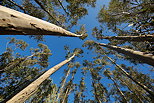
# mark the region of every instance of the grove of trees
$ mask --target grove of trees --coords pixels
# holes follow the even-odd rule
[[[74,103],[150,103],[154,102],[154,0],[0,0],[0,36],[3,40],[7,36],[7,42],[4,46],[2,42],[0,45],[1,49],[0,58],[0,102],[5,103]],[[96,24],[91,21],[87,21],[92,17],[95,17]],[[51,46],[53,36],[56,36],[54,42],[58,42]],[[93,16],[97,13],[91,13],[92,9],[98,11],[98,15]],[[56,59],[52,60],[52,56],[56,55]],[[59,52],[53,52],[57,47]],[[90,29],[89,22],[93,29]],[[17,39],[15,35],[20,35]],[[56,62],[56,66],[53,62],[52,61]],[[23,41],[20,37],[24,38]],[[99,4],[103,2],[105,4]],[[60,59],[62,62],[58,62]]]

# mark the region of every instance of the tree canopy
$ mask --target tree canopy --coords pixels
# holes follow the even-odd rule
[[[0,45],[1,49],[0,58],[0,102],[15,103],[19,103],[23,102],[28,103],[107,103],[113,102],[122,103],[154,103],[154,43],[154,0],[0,0],[0,39],[2,43]]]

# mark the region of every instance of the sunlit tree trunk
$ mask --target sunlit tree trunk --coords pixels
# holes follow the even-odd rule
[[[60,95],[62,95],[63,90],[66,83],[66,81],[70,73],[70,69],[68,69],[68,70],[63,81],[62,82],[62,83],[59,89],[59,94],[58,92],[56,101],[58,102]]]
[[[141,102],[139,103],[144,103],[141,99],[140,95],[141,96],[143,97],[142,94],[139,94],[138,91],[129,86],[130,85],[126,83],[123,79],[119,78],[122,83],[127,86],[130,91],[134,93],[135,97]]]
[[[154,95],[154,92],[148,88],[148,87],[143,84],[142,84],[134,79],[131,75],[128,75],[130,74],[126,72],[121,66],[117,64],[114,60],[107,56],[108,59],[119,68],[122,72],[123,73],[130,79],[138,85],[147,92],[149,93],[151,98],[153,99]]]
[[[31,35],[48,35],[65,36],[69,36],[78,37],[81,35],[77,35],[66,30],[60,27],[50,23],[34,17],[28,15],[14,10],[3,6],[0,6],[0,35]]]
[[[69,92],[69,88],[67,88],[65,94],[61,103],[66,103]]]
[[[43,81],[45,81],[48,77],[49,79],[49,76],[55,72],[61,67],[70,61],[76,56],[74,54],[73,56],[63,61],[55,66],[51,68],[42,75],[37,79],[34,81],[29,85],[17,94],[12,98],[6,102],[9,103],[22,103],[27,99],[33,94],[35,93]]]
[[[120,40],[129,41],[142,42],[146,41],[153,42],[154,42],[154,35],[144,35],[140,36],[113,36],[99,37],[102,39],[107,39],[112,40],[113,39]]]
[[[109,45],[102,43],[97,43],[98,45],[106,47],[112,50],[114,50],[118,52],[119,53],[121,53],[131,57],[132,58],[140,61],[144,63],[146,63],[150,65],[154,66],[154,55],[150,54],[146,54],[143,52],[137,51],[133,51],[135,50],[120,47],[111,45]]]

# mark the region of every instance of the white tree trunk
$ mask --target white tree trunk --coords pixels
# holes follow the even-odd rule
[[[77,35],[66,30],[60,27],[48,22],[42,20],[28,15],[14,10],[0,5],[0,35],[31,35],[48,35],[65,36],[69,36],[78,37],[82,35]]]
[[[113,39],[118,40],[131,41],[140,42],[149,41],[150,42],[154,42],[154,35],[143,35],[139,36],[111,36],[101,37],[99,38],[104,39],[115,40]]]
[[[46,79],[50,77],[50,75],[54,73],[56,71],[61,67],[70,61],[75,57],[75,53],[73,56],[63,61],[55,66],[51,68],[42,75],[37,79],[34,81],[29,85],[13,97],[5,103],[22,103],[27,99],[33,94],[36,92],[42,82],[46,80]]]
[[[111,45],[109,45],[102,43],[97,43],[98,45],[106,47],[112,50],[114,50],[118,52],[119,53],[125,54],[126,55],[132,58],[140,61],[144,63],[146,63],[150,65],[154,66],[154,55],[150,54],[146,54],[143,52],[137,51],[133,51],[135,50],[120,47]]]

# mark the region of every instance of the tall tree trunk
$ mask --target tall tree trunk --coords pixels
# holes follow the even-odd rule
[[[98,103],[102,103],[99,98],[98,99],[96,87],[94,81],[92,81],[92,85],[95,93],[94,92],[94,97],[95,97]]]
[[[128,103],[126,98],[122,91],[120,89],[118,85],[114,79],[109,75],[108,76],[114,83],[114,84],[116,87],[118,91],[122,97],[124,101],[124,103]]]
[[[62,83],[61,86],[60,86],[58,91],[60,92],[57,94],[57,98],[56,101],[58,102],[60,95],[62,95],[62,92],[65,85],[67,79],[70,73],[70,69],[69,68]]]
[[[131,57],[132,58],[140,61],[144,63],[146,63],[150,65],[154,66],[154,55],[150,54],[146,54],[143,52],[137,51],[133,51],[135,50],[120,47],[111,45],[109,45],[102,43],[97,43],[98,45],[103,46],[116,51],[120,53],[124,54]]]
[[[63,99],[61,103],[68,103],[66,102],[67,100],[67,99],[69,92],[69,88],[67,88],[66,92]]]
[[[154,35],[144,35],[140,36],[113,36],[101,37],[101,39],[107,39],[112,40],[113,39],[120,40],[129,41],[142,42],[146,41],[153,42],[154,42]]]
[[[75,37],[79,37],[82,35],[77,35],[66,30],[60,27],[48,22],[42,20],[28,15],[14,10],[0,5],[0,35],[31,35],[51,35],[62,36]]]
[[[57,71],[58,69],[70,61],[75,57],[75,53],[73,56],[63,61],[55,66],[51,68],[42,75],[37,79],[34,81],[29,85],[17,94],[12,98],[5,103],[22,103],[27,99],[33,94],[34,94],[39,87],[39,84],[40,86],[42,82],[46,80],[46,79],[50,77],[50,75]]]
[[[141,95],[143,94],[139,94],[139,92],[135,89],[134,89],[127,84],[124,80],[120,78],[120,81],[125,85],[126,85],[131,92],[134,93],[134,94],[136,97],[140,102],[140,103],[144,103],[141,99],[141,97],[145,98],[145,97]]]
[[[116,64],[116,62],[114,60],[107,56],[107,58],[121,70],[126,76],[138,85],[147,92],[148,92],[151,98],[153,99],[154,95],[154,92],[148,88],[148,87],[143,84],[142,84],[134,79],[131,75],[128,75],[130,74],[126,72],[120,65]]]

